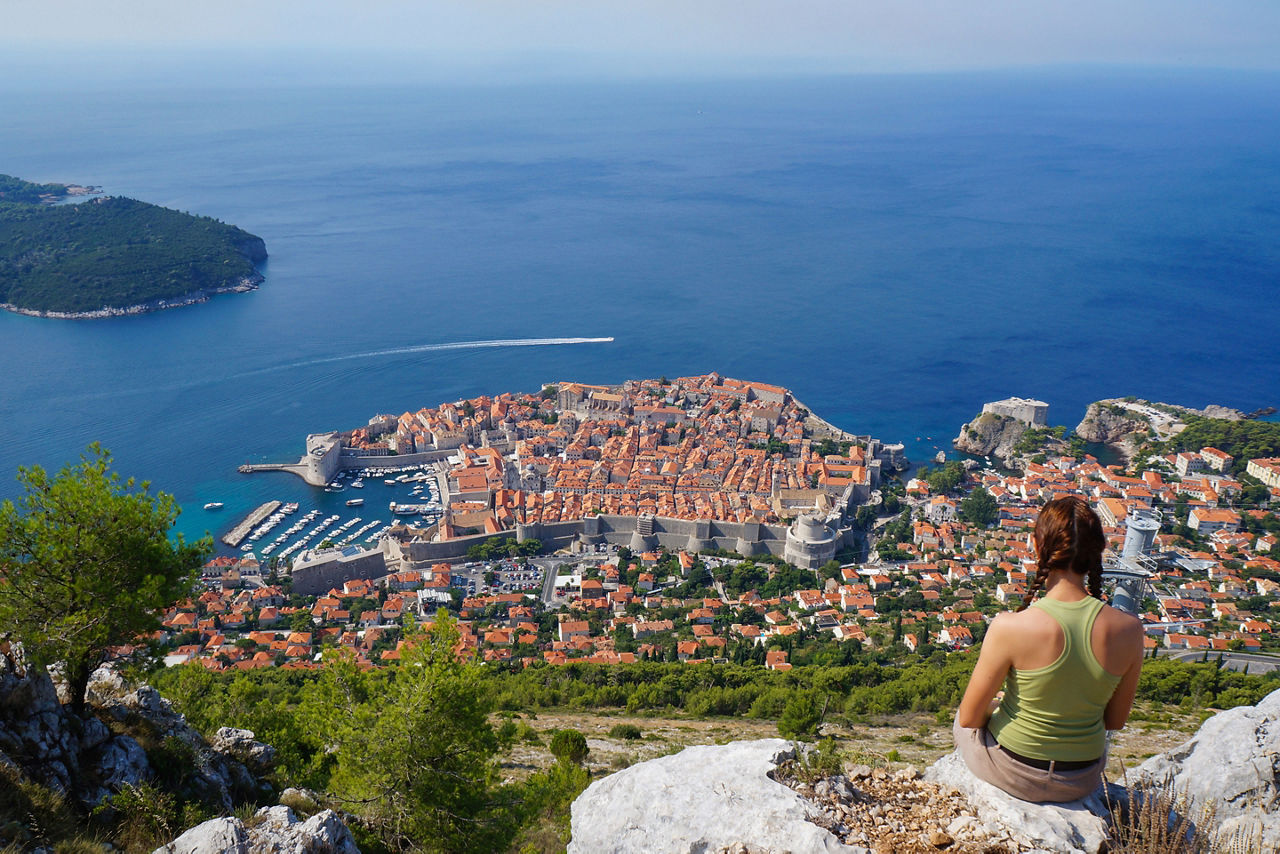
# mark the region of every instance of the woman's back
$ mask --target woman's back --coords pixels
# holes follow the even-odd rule
[[[995,619],[1007,632],[1010,662],[1017,670],[1033,670],[1049,666],[1058,659],[1064,648],[1063,631],[1058,621],[1040,608],[1031,607],[1021,612],[1000,614]],[[1140,624],[1132,615],[1103,604],[1092,625],[1090,636],[1090,647],[1098,663],[1112,675],[1122,676],[1133,663],[1135,629],[1140,640]]]
[[[1093,648],[1092,633],[1104,604],[1090,596],[1071,601],[1049,598],[1040,600],[1022,615],[1038,615],[1039,619],[1018,618],[1029,627],[1040,642],[1023,666],[1011,666],[1005,684],[1005,693],[987,726],[1000,745],[1021,755],[1047,760],[1074,761],[1097,759],[1105,748],[1104,712],[1122,675],[1107,672]],[[1039,663],[1056,649],[1057,653],[1048,663]],[[1046,617],[1052,626],[1047,633],[1042,627]]]

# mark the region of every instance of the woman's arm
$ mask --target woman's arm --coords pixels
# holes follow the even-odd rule
[[[984,638],[978,660],[959,707],[956,719],[961,727],[978,728],[986,724],[993,710],[992,701],[1002,686],[1011,665],[1008,618],[1000,614],[990,625]]]
[[[1143,658],[1143,632],[1141,623],[1137,618],[1129,617],[1120,633],[1119,642],[1130,649],[1130,662],[1105,709],[1103,717],[1104,725],[1107,730],[1118,730],[1123,728],[1129,716],[1136,694]]]

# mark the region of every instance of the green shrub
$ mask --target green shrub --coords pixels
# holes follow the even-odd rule
[[[823,710],[813,694],[806,692],[797,694],[787,701],[777,725],[779,734],[787,738],[811,738],[816,736],[818,727],[822,720]]]
[[[611,738],[627,740],[636,740],[642,738],[642,733],[639,727],[633,724],[619,724],[612,727],[608,733]]]
[[[581,732],[571,729],[558,730],[553,737],[550,747],[552,754],[561,762],[580,766],[585,760],[589,752],[589,748],[585,737]]]
[[[126,785],[94,811],[100,817],[112,819],[115,826],[115,841],[126,850],[153,850],[171,840],[186,828],[182,823],[184,812],[175,794],[146,783],[135,786]]]

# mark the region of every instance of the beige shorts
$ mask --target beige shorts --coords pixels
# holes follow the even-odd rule
[[[1105,755],[1094,764],[1085,768],[1067,771],[1043,770],[1023,764],[1000,749],[994,738],[986,728],[963,728],[957,722],[953,727],[953,734],[957,748],[969,769],[977,777],[1020,799],[1032,802],[1066,802],[1080,799],[1092,793],[1101,783],[1106,761]]]

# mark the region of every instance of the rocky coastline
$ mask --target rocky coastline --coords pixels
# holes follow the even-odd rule
[[[982,413],[962,427],[960,433],[952,442],[953,447],[960,452],[983,457],[992,456],[1009,466],[1012,462],[1013,450],[1028,429],[1027,425],[1015,419],[991,413]]]
[[[1084,417],[1074,430],[1076,435],[1088,442],[1104,444],[1113,449],[1127,463],[1136,456],[1142,444],[1149,439],[1168,440],[1186,428],[1185,417],[1194,416],[1233,421],[1245,420],[1252,416],[1238,410],[1214,404],[1199,409],[1132,398],[1113,398],[1093,402],[1087,409]]]
[[[25,308],[7,303],[0,303],[0,308],[13,313],[33,317],[57,319],[97,319],[138,315],[203,303],[220,294],[241,293],[257,290],[265,279],[260,273],[241,278],[232,284],[214,288],[199,289],[177,297],[155,300],[135,305],[120,307],[106,307],[92,311],[76,312],[63,312]]]
[[[1167,441],[1186,429],[1188,417],[1198,417],[1231,421],[1249,420],[1274,413],[1274,408],[1268,407],[1250,413],[1211,403],[1202,409],[1127,397],[1100,400],[1089,404],[1083,417],[1072,431],[1073,436],[1085,442],[1106,445],[1126,463],[1132,461],[1149,440]],[[993,458],[1010,469],[1025,468],[1025,459],[1032,453],[1052,454],[1069,452],[1071,445],[1062,435],[1064,428],[1035,427],[1020,419],[984,410],[963,426],[952,444],[957,451],[974,456]],[[1032,430],[1035,452],[1027,452],[1023,437]]]

